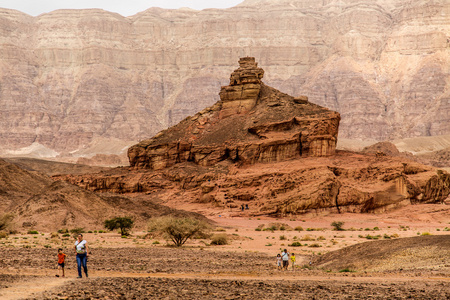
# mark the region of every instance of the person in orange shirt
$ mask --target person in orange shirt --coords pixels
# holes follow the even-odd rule
[[[58,250],[58,255],[57,253],[58,258],[58,262],[57,264],[58,268],[61,272],[61,276],[63,277],[65,277],[65,269],[64,271],[65,263],[65,259],[67,255],[63,253],[63,251],[60,247]],[[60,275],[57,274],[56,277],[60,277]]]

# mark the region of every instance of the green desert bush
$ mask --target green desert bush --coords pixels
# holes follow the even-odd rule
[[[164,234],[168,240],[171,240],[175,245],[175,246],[179,247],[186,243],[186,241],[192,237],[197,234],[204,233],[211,230],[210,226],[204,221],[196,219],[197,218],[187,217],[178,218],[176,217],[166,216],[153,219],[149,222],[148,226],[149,232],[160,232]]]

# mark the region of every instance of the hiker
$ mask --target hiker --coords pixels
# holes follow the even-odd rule
[[[292,253],[290,257],[291,262],[292,266],[292,271],[294,271],[296,258],[294,253]]]
[[[87,260],[89,254],[88,251],[87,241],[83,239],[83,235],[79,234],[76,243],[75,241],[76,258],[78,270],[78,277],[76,278],[82,278],[81,266],[82,267],[83,267],[85,275],[88,277]]]
[[[245,204],[245,209],[248,210],[249,208],[248,204]]]
[[[242,203],[241,207],[241,211],[244,211],[244,205]]]
[[[277,269],[280,270],[282,269],[282,262],[281,255],[279,254],[277,254]]]
[[[289,265],[289,252],[288,254],[287,249],[284,249],[282,253],[281,254],[282,259],[283,263],[283,269],[287,270]]]
[[[61,277],[65,277],[65,259],[67,255],[63,253],[63,249],[59,247],[57,256],[58,258],[57,267],[60,272],[57,273],[60,273],[61,271]],[[54,275],[57,277],[60,277],[60,275],[58,274]]]

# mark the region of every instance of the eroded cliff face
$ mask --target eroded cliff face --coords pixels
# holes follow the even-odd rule
[[[243,166],[227,160],[212,166],[203,166],[189,162],[179,163],[161,170],[126,168],[119,168],[96,174],[54,176],[54,180],[65,180],[91,191],[122,193],[137,193],[140,197],[162,201],[170,206],[185,205],[189,203],[200,203],[197,209],[215,207],[218,211],[236,213],[241,205],[247,204],[250,208],[246,213],[250,215],[262,215],[285,216],[291,214],[299,214],[316,211],[347,212],[365,213],[370,212],[379,212],[413,204],[428,203],[449,203],[449,174],[404,158],[337,151],[336,155],[325,157],[308,157],[281,162],[267,163],[258,163]]]
[[[265,83],[291,95],[308,95],[310,102],[338,111],[341,115],[340,137],[383,140],[393,138],[449,134],[450,88],[450,41],[450,3],[445,0],[422,1],[382,0],[371,1],[339,0],[317,1],[313,0],[281,1],[252,0],[227,10],[166,10],[154,8],[127,18],[101,10],[60,10],[33,18],[16,11],[0,8],[0,144],[2,149],[16,149],[38,143],[64,155],[96,143],[99,139],[110,138],[133,142],[147,138],[218,101],[217,89],[224,85],[239,56],[254,56],[266,71]]]
[[[128,150],[130,165],[137,168],[162,169],[184,162],[190,161],[203,166],[212,166],[226,160],[247,164],[262,162],[278,162],[303,157],[316,156],[329,156],[335,154],[340,117],[338,113],[308,102],[306,96],[295,98],[264,85],[261,80],[264,74],[263,69],[259,68],[253,57],[244,57],[239,60],[240,67],[230,75],[230,85],[220,88],[220,101],[170,128],[159,133],[151,139],[142,141]]]

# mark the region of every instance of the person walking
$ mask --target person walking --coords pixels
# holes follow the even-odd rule
[[[65,259],[67,256],[64,252],[63,254],[63,249],[61,248],[58,249],[58,255],[57,253],[58,260],[57,264],[58,270],[62,271],[61,272],[61,277],[65,277]],[[58,275],[57,273],[56,277],[60,277],[59,273]]]
[[[87,241],[83,239],[83,235],[79,234],[76,242],[75,243],[76,258],[78,270],[78,277],[76,278],[82,278],[82,272],[81,268],[83,267],[86,278],[87,276],[88,278],[87,260],[89,253],[87,243]]]
[[[282,269],[282,262],[281,255],[279,254],[277,254],[277,269],[280,270]]]
[[[290,259],[291,261],[292,267],[292,271],[294,271],[295,267],[296,258],[294,253],[291,253]]]
[[[288,254],[287,249],[284,249],[281,255],[282,257],[283,264],[283,268],[284,270],[288,270],[289,262],[289,252]]]

